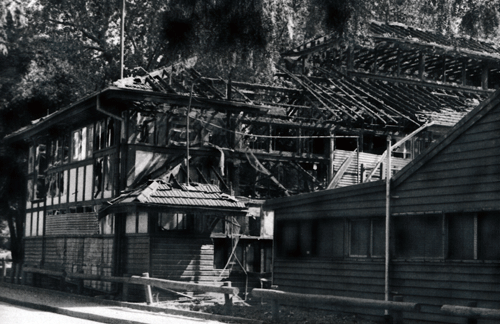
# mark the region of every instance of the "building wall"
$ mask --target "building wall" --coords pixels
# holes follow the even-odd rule
[[[393,213],[440,211],[476,211],[500,208],[500,193],[498,185],[500,178],[500,166],[498,162],[500,157],[500,109],[497,105],[485,116],[479,120],[425,165],[395,188],[394,195],[398,197],[392,200]]]
[[[498,185],[500,178],[500,109],[494,100],[485,109],[492,108],[484,116],[476,114],[471,120],[463,122],[459,133],[450,133],[436,148],[440,149],[437,155],[425,157],[410,166],[415,172],[395,178],[391,192],[391,247],[390,286],[391,295],[401,294],[405,301],[423,303],[422,313],[404,313],[407,322],[462,323],[467,319],[441,315],[439,311],[441,305],[446,304],[466,306],[471,301],[477,302],[478,307],[498,309],[500,274],[500,249],[497,243],[500,232],[500,193]],[[277,230],[275,234],[274,284],[287,291],[380,299],[384,299],[383,262],[375,252],[385,241],[375,241],[375,237],[385,237],[385,231],[377,232],[373,222],[376,218],[385,219],[385,183],[379,182],[296,197],[273,200],[266,208],[274,210]],[[370,310],[361,309],[345,311],[371,316],[378,314]],[[335,220],[345,220],[329,229],[324,225]],[[355,230],[354,224],[362,224],[370,231]],[[367,242],[364,251],[360,246],[360,242]]]

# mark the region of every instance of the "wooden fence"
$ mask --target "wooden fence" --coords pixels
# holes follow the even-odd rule
[[[274,289],[256,289],[252,289],[252,295],[259,298],[271,300],[273,320],[277,321],[279,318],[279,305],[280,301],[291,302],[308,303],[349,307],[358,307],[371,308],[390,311],[392,318],[392,323],[397,324],[403,323],[403,317],[402,312],[420,312],[421,306],[419,303],[404,302],[402,296],[394,296],[394,301],[387,301],[337,296],[293,293],[281,291]],[[470,306],[442,305],[440,311],[444,314],[463,317],[467,317],[467,323],[471,324],[476,323],[478,319],[485,319],[500,320],[500,310],[484,308],[479,308]]]
[[[47,275],[60,278],[62,288],[68,280],[77,280],[79,294],[83,291],[83,280],[94,280],[120,283],[124,284],[124,288],[126,292],[128,284],[144,285],[147,303],[152,304],[151,286],[169,290],[178,290],[194,292],[208,292],[224,294],[226,314],[231,314],[233,296],[239,293],[238,288],[229,286],[215,286],[153,278],[149,278],[149,274],[145,273],[141,276],[121,277],[107,276],[78,273],[67,273],[63,271],[56,271],[24,266],[21,273],[21,283],[26,284],[26,273]],[[261,289],[255,288],[251,293],[254,297],[271,300],[273,320],[277,321],[279,317],[279,302],[294,302],[351,307],[364,307],[390,311],[393,323],[398,324],[403,322],[402,312],[420,312],[421,307],[420,303],[404,302],[402,296],[394,296],[394,301],[387,301],[337,296],[327,295],[303,294],[280,291],[276,289]],[[500,310],[470,306],[443,305],[439,308],[442,314],[468,318],[466,322],[470,324],[477,323],[477,319],[500,320]],[[2,259],[1,282],[5,280],[7,267],[6,262],[12,261]],[[19,272],[19,267],[15,267],[13,262],[13,272]]]
[[[151,286],[168,290],[177,290],[193,292],[214,293],[224,294],[225,300],[225,306],[226,314],[231,314],[233,296],[238,295],[239,291],[238,287],[231,287],[229,282],[226,282],[224,286],[207,285],[154,278],[149,278],[149,274],[145,273],[141,276],[121,277],[97,275],[80,273],[67,273],[64,271],[56,271],[43,269],[32,267],[24,267],[22,270],[22,284],[26,283],[26,273],[46,275],[60,278],[60,284],[63,289],[67,280],[76,280],[78,288],[78,293],[83,293],[83,280],[91,280],[111,282],[124,284],[124,298],[128,289],[128,285],[131,284],[143,285],[145,287],[146,301],[150,305],[153,301],[151,290]]]

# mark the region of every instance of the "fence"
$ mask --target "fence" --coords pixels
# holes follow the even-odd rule
[[[153,278],[149,278],[149,274],[145,273],[141,276],[119,277],[96,275],[80,273],[67,273],[63,271],[56,271],[30,267],[23,267],[22,272],[13,264],[12,270],[16,273],[16,284],[18,280],[18,273],[21,273],[21,283],[26,284],[26,273],[47,275],[60,278],[61,288],[63,288],[67,280],[76,280],[78,285],[78,292],[82,293],[84,280],[98,280],[124,284],[124,292],[129,284],[144,285],[148,304],[152,303],[151,286],[169,290],[180,290],[194,292],[208,292],[224,294],[226,314],[231,314],[233,296],[239,293],[238,288],[229,286],[215,286]],[[318,304],[351,307],[364,307],[390,311],[393,323],[398,324],[403,322],[402,312],[421,312],[421,303],[403,302],[402,296],[394,296],[394,301],[387,301],[347,297],[327,295],[303,294],[280,291],[275,289],[260,289],[256,288],[250,293],[255,297],[271,300],[273,320],[277,321],[279,317],[279,307],[280,301]],[[475,324],[478,319],[500,320],[500,310],[476,307],[471,303],[469,306],[443,305],[439,308],[442,314],[468,318],[466,323]],[[12,260],[2,260],[1,281],[5,280],[7,267],[5,263]]]
[[[90,280],[104,281],[124,284],[124,295],[125,299],[129,284],[145,285],[146,302],[150,305],[153,301],[151,290],[151,286],[168,290],[179,290],[192,292],[215,293],[224,294],[225,302],[225,308],[226,314],[232,313],[232,302],[233,296],[238,295],[239,291],[238,287],[231,287],[228,281],[225,286],[205,285],[193,283],[154,278],[149,278],[149,274],[145,272],[142,276],[121,277],[97,275],[78,273],[67,273],[63,271],[56,271],[30,267],[24,267],[22,270],[22,283],[26,284],[26,273],[46,275],[60,278],[61,289],[63,289],[67,280],[77,280],[78,293],[83,293],[83,280]]]
[[[403,316],[402,312],[420,312],[421,306],[419,303],[404,302],[402,296],[394,296],[394,301],[387,301],[368,299],[346,297],[326,295],[303,294],[286,292],[273,289],[252,289],[252,296],[271,300],[273,320],[278,321],[279,317],[279,301],[304,303],[304,302],[317,304],[350,307],[358,307],[371,308],[391,311],[392,323],[397,324],[403,323]],[[470,306],[442,305],[440,308],[441,313],[448,315],[466,317],[469,324],[476,324],[478,319],[492,319],[496,320],[500,319],[500,310],[495,309],[481,308]]]

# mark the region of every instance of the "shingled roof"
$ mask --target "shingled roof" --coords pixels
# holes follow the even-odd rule
[[[102,216],[123,209],[122,207],[133,205],[139,205],[177,209],[192,209],[230,211],[238,212],[246,210],[246,206],[233,196],[223,193],[217,185],[196,183],[182,184],[174,180],[170,183],[160,179],[156,179],[142,185],[133,190],[124,193],[107,203],[107,206],[103,207],[99,213]]]

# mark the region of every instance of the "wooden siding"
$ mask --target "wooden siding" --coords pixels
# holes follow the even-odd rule
[[[477,211],[485,209],[500,209],[500,108],[496,107],[473,125],[416,172],[395,188],[394,193],[398,198],[392,200],[393,213],[441,211]]]
[[[200,237],[175,237],[153,236],[151,245],[152,267],[152,275],[157,278],[162,278],[200,283],[212,283],[217,280],[221,270],[214,270],[214,246],[210,238]]]
[[[24,263],[31,266],[40,266],[42,260],[43,244],[43,237],[30,237],[25,239],[25,248]]]
[[[73,213],[69,214],[46,215],[46,236],[59,235],[79,235],[86,234],[91,235],[99,233],[99,226],[96,213]]]
[[[67,236],[63,237],[30,238],[25,240],[25,264],[33,266],[40,266],[43,259],[43,268],[58,271],[63,270],[70,273],[82,272],[88,274],[93,274],[112,275],[113,263],[113,244],[114,240],[113,236],[97,236],[93,237],[75,236]],[[97,281],[85,281],[85,286],[91,288],[103,291],[111,291],[111,284]],[[45,240],[45,247],[42,241]]]
[[[414,262],[396,261],[391,263],[390,280],[390,288],[391,294],[403,295],[404,301],[411,302],[416,302],[424,304],[421,313],[404,313],[405,323],[420,323],[427,322],[450,323],[465,323],[465,319],[456,317],[439,314],[440,305],[446,304],[466,306],[468,302],[477,301],[477,307],[481,307],[497,309],[500,298],[500,263],[484,262]],[[343,296],[384,300],[384,261],[366,261],[344,260],[335,261],[324,259],[294,260],[282,258],[277,258],[274,264],[274,277],[273,284],[278,285],[278,289],[292,292]],[[383,315],[383,311],[355,308],[344,308],[340,309],[325,306],[321,308],[355,314],[374,319]],[[487,321],[480,321],[480,323],[494,323]]]
[[[299,195],[288,198],[273,200],[269,205],[266,201],[266,209],[271,210],[275,209],[275,217],[280,220],[289,219],[311,219],[321,217],[338,217],[361,216],[381,216],[385,215],[385,183],[380,181],[376,182],[365,183],[358,185],[308,194]]]
[[[144,235],[139,234],[135,235],[127,235],[125,238],[126,243],[126,248],[124,252],[125,260],[125,266],[124,273],[131,275],[141,275],[146,272],[149,272],[151,277],[150,264],[150,240],[149,235]]]
[[[298,262],[294,260],[282,258],[277,258],[274,263],[273,284],[278,286],[278,289],[291,292],[344,296],[360,298],[368,298],[382,300],[384,299],[384,265],[383,261],[369,261],[365,262],[343,261],[333,261],[325,259],[303,259]],[[338,308],[327,306],[314,305],[314,306],[331,310],[355,314],[361,314],[368,317],[379,316],[383,316],[384,311],[367,309],[349,308]]]

